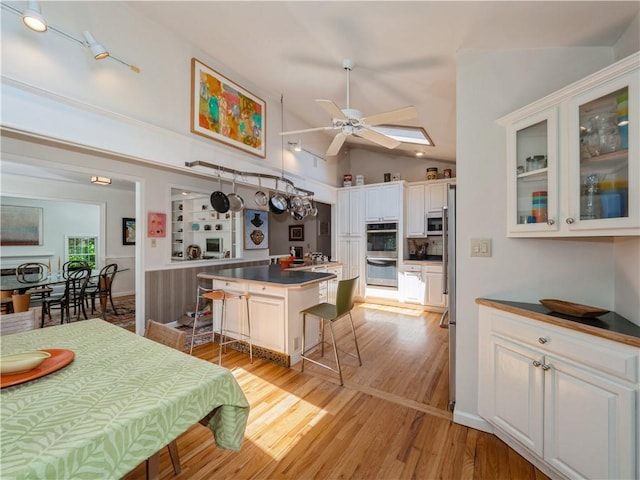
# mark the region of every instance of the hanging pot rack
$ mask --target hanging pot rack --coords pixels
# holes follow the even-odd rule
[[[251,172],[244,172],[207,162],[197,160],[192,162],[185,162],[185,166],[192,168],[200,166],[201,167],[210,168],[218,171],[218,178],[221,172],[224,172],[230,174],[234,177],[240,177],[244,178],[251,177],[259,179],[268,179],[284,183],[290,187],[295,195],[300,195],[310,197],[314,195],[313,191],[308,190],[298,187],[290,180],[282,176]],[[276,184],[275,190],[279,191],[277,183]],[[291,193],[287,189],[284,193]]]

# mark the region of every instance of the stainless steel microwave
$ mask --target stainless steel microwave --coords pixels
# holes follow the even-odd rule
[[[427,236],[443,235],[443,224],[442,211],[439,210],[435,211],[431,211],[426,214],[427,230]]]

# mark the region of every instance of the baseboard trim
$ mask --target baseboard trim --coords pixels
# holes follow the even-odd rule
[[[458,408],[454,409],[453,418],[454,423],[460,424],[478,430],[489,433],[494,433],[494,429],[492,425],[481,417],[475,414],[467,412],[461,411]]]

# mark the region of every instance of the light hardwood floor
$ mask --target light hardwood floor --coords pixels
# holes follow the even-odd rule
[[[307,363],[303,374],[298,365],[288,369],[257,359],[250,365],[247,355],[230,350],[223,356],[223,366],[231,369],[252,406],[242,451],[233,452],[215,448],[209,429],[197,424],[178,438],[183,473],[174,475],[166,448],[161,451],[160,472],[161,479],[332,479],[343,478],[366,479],[542,479],[547,477],[494,436],[455,424],[446,408],[448,401],[448,374],[447,331],[438,327],[439,314],[425,314],[411,310],[360,303],[353,311],[363,362],[363,367],[357,366],[357,359],[341,355],[346,386],[340,387],[336,374]],[[217,363],[217,347],[207,344],[194,349],[195,356]],[[347,321],[339,326],[339,343],[347,350],[353,346]],[[125,476],[126,480],[145,479],[144,463]]]

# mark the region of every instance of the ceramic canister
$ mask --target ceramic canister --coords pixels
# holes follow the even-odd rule
[[[436,180],[438,177],[438,168],[436,167],[431,167],[426,169],[426,179],[429,180]]]

